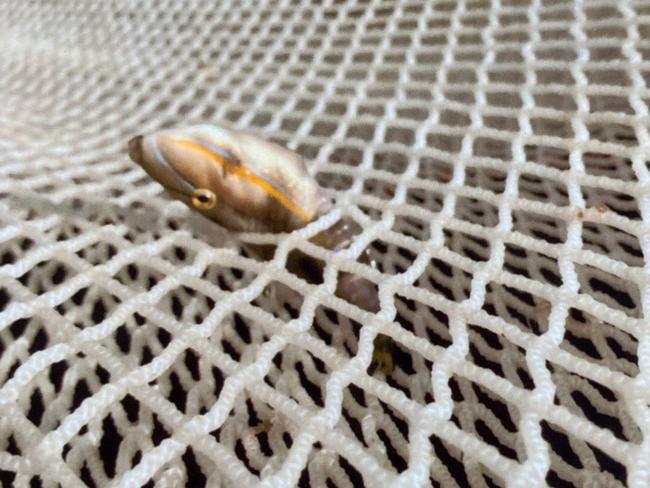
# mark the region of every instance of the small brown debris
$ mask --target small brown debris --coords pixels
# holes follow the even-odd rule
[[[607,205],[601,202],[597,203],[599,204],[596,204],[595,208],[600,214],[605,213],[609,211],[609,209]]]

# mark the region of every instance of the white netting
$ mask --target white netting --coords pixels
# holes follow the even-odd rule
[[[505,0],[480,1],[280,0],[276,2],[143,1],[59,2],[4,0],[0,7],[0,477],[19,486],[136,485],[307,486],[650,486],[650,263],[649,91],[650,69],[650,2]],[[225,123],[278,141],[304,154],[321,185],[339,190],[335,212],[290,236],[232,236],[167,197],[126,155],[126,141],[135,134],[202,121]],[[381,311],[373,315],[334,296],[338,272],[352,271],[380,284]],[[349,215],[364,227],[351,248],[335,255],[307,241],[342,215]],[[296,248],[327,262],[323,283],[307,284],[285,270],[284,258]],[[377,332],[393,336],[396,370],[388,376],[366,374]],[[277,254],[269,263],[248,258],[241,241],[279,243]],[[367,248],[378,264],[376,269],[356,261]]]

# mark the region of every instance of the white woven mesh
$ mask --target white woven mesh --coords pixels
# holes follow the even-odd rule
[[[0,475],[16,485],[128,485],[317,486],[650,486],[650,260],[649,91],[650,67],[650,2],[537,0],[437,1],[328,0],[260,2],[51,2],[3,0],[0,13]],[[137,133],[200,121],[224,123],[279,141],[305,155],[321,185],[339,190],[336,212],[289,236],[232,236],[173,201],[126,156],[126,141]],[[352,271],[380,284],[381,310],[375,316],[333,296],[339,271]],[[335,255],[306,241],[347,213],[365,229],[349,250]],[[284,257],[296,248],[328,262],[323,284],[308,285],[283,269]],[[396,369],[389,377],[366,374],[377,332],[394,337]],[[259,262],[241,253],[241,241],[279,243],[272,262]],[[368,247],[378,264],[377,270],[355,260]]]

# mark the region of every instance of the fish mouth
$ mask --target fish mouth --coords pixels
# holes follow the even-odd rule
[[[196,189],[188,180],[183,177],[165,157],[156,143],[147,143],[147,139],[142,135],[137,135],[128,141],[128,153],[130,158],[147,172],[152,178],[163,186],[166,190],[179,195],[190,197],[193,195]]]
[[[142,148],[144,136],[138,135],[128,141],[128,150],[129,156],[133,161],[142,166],[143,154]]]

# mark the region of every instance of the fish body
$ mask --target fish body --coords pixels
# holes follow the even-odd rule
[[[247,133],[216,126],[197,125],[136,136],[128,142],[129,156],[174,197],[229,230],[236,232],[290,232],[305,226],[331,210],[332,202],[326,191],[311,177],[301,156],[287,148]],[[338,296],[370,312],[378,312],[379,304],[376,285],[366,279],[346,273],[341,273],[336,292]],[[350,219],[343,219],[336,224],[315,236],[311,241],[334,252],[346,248],[362,228]],[[375,340],[375,348],[370,369],[390,373],[394,367],[388,336],[379,335]],[[299,259],[290,259],[287,264],[291,271],[307,279],[312,272],[322,273],[321,267],[316,260],[302,254]],[[362,260],[369,262],[366,255],[362,255]]]
[[[246,133],[208,125],[199,125],[179,129],[167,130],[133,138],[129,143],[129,156],[176,198],[232,231],[241,232],[289,232],[302,227],[329,210],[332,204],[325,192],[308,173],[302,157],[289,149]],[[202,193],[215,200],[205,205],[198,199]]]

